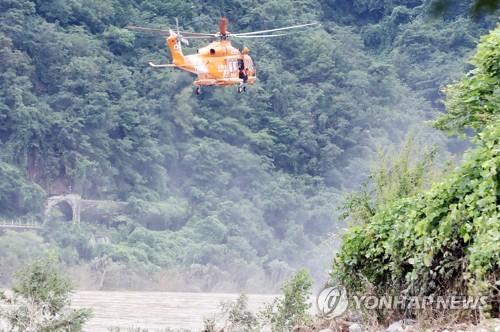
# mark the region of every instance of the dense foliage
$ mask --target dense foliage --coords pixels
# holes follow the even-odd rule
[[[442,172],[437,170],[436,159],[437,152],[435,148],[426,149],[422,146],[417,144],[412,136],[409,136],[404,145],[398,153],[392,149],[379,152],[376,164],[367,180],[361,186],[361,190],[348,193],[345,198],[342,208],[343,212],[341,216],[344,219],[349,219],[356,224],[366,222],[378,212],[394,202],[397,199],[411,196],[419,193],[426,188],[436,179],[440,176]]]
[[[8,323],[8,332],[60,332],[71,331],[78,332],[82,330],[83,325],[92,313],[86,309],[69,309],[71,286],[68,280],[61,276],[57,268],[52,261],[43,260],[25,267],[18,273],[12,289],[12,294],[7,295],[0,293],[0,302],[5,307],[0,310],[0,318]]]
[[[476,281],[493,280],[499,272],[500,250],[499,232],[500,228],[498,199],[499,187],[498,168],[500,164],[500,131],[497,125],[482,133],[478,148],[467,155],[466,159],[459,169],[425,193],[407,198],[394,200],[387,208],[382,209],[368,219],[368,223],[355,227],[344,239],[344,243],[336,261],[336,272],[355,289],[363,285],[364,276],[370,282],[382,288],[393,289],[407,289],[417,294],[427,294],[441,291],[451,286],[450,282],[463,283],[466,271]]]
[[[243,294],[235,301],[221,302],[222,319],[224,327],[220,329],[217,325],[216,319],[206,319],[204,332],[214,332],[224,330],[230,331],[251,332],[261,331],[284,332],[295,330],[300,326],[305,326],[313,321],[310,313],[311,303],[310,305],[311,290],[313,282],[311,277],[306,270],[302,269],[295,273],[292,277],[285,281],[281,289],[283,294],[274,299],[273,303],[268,303],[259,313],[255,314],[249,310],[247,297]]]
[[[248,305],[248,298],[245,294],[241,294],[236,301],[223,303],[221,304],[222,310],[227,316],[227,322],[230,330],[245,332],[249,332],[258,331],[256,327],[258,322],[254,314],[249,310]]]
[[[414,194],[408,193],[400,198],[394,197],[372,214],[364,214],[363,220],[346,234],[341,250],[335,259],[333,277],[339,279],[354,291],[373,289],[380,293],[391,293],[404,291],[411,295],[445,294],[452,291],[466,293],[488,295],[494,313],[498,314],[498,281],[500,277],[500,121],[500,103],[497,95],[500,88],[499,72],[500,54],[497,47],[490,47],[500,42],[500,27],[482,39],[474,60],[476,67],[469,76],[450,87],[447,104],[451,106],[439,122],[457,129],[472,127],[479,132],[474,141],[477,146],[467,153],[463,162],[456,170],[433,185],[431,189]],[[348,205],[348,214],[358,216],[352,206]],[[349,201],[356,205],[360,201]]]
[[[500,113],[499,107],[500,103],[500,27],[482,38],[475,56],[471,61],[475,68],[468,76],[456,84],[449,86],[446,90],[447,98],[446,107],[448,112],[436,121],[436,127],[453,132],[463,132],[466,128],[471,128],[477,131],[492,123],[499,123]]]
[[[132,279],[136,270],[149,277],[160,271],[180,270],[186,280],[199,280],[204,290],[220,280],[233,279],[234,288],[256,285],[280,281],[299,265],[323,270],[312,250],[340,227],[334,215],[341,188],[353,188],[365,178],[376,147],[400,141],[409,129],[432,117],[439,106],[438,88],[464,70],[464,59],[481,33],[492,24],[488,17],[474,22],[467,18],[469,7],[460,5],[443,19],[432,19],[427,1],[351,1],[273,0],[262,2],[227,0],[219,2],[138,0],[0,0],[0,214],[6,218],[40,213],[45,196],[75,191],[85,198],[126,201],[131,211],[102,220],[89,217],[79,229],[66,223],[52,223],[31,243],[57,248],[65,264],[98,273],[104,287],[142,286]],[[206,89],[199,99],[192,95],[191,76],[179,71],[158,71],[147,68],[147,61],[166,59],[164,41],[153,36],[138,36],[122,28],[127,24],[166,26],[177,16],[184,28],[199,31],[216,30],[216,20],[222,13],[231,19],[231,31],[248,31],[316,20],[322,22],[320,29],[288,37],[248,43],[257,65],[259,83],[243,96],[230,89]],[[443,141],[419,129],[423,140]],[[16,236],[8,232],[1,243],[11,243]],[[163,277],[150,277],[160,284]],[[184,52],[194,52],[199,43]],[[1,281],[9,281],[7,273]]]
[[[312,279],[306,270],[299,270],[294,276],[285,282],[282,288],[282,296],[275,299],[275,301],[266,307],[261,314],[264,325],[270,327],[272,332],[280,332],[291,331],[295,326],[304,325],[311,322],[312,318],[309,311],[311,305],[309,301],[311,297]]]

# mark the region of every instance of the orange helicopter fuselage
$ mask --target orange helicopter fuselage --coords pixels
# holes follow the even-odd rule
[[[256,81],[256,71],[251,57],[245,52],[241,52],[236,48],[232,46],[229,40],[214,41],[205,47],[199,49],[196,54],[184,55],[180,44],[176,35],[170,35],[167,39],[167,44],[171,53],[174,67],[190,72],[197,75],[197,79],[192,83],[196,86],[208,86],[215,85],[220,86],[239,85],[243,83],[243,79],[239,75],[242,68],[248,76],[247,83],[252,84]]]

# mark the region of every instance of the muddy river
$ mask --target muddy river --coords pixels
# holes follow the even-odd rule
[[[121,327],[123,332],[128,332],[128,328],[137,327],[148,328],[150,332],[168,327],[176,329],[184,328],[193,331],[201,331],[203,327],[203,318],[211,317],[220,312],[220,305],[221,301],[235,300],[239,294],[163,292],[114,292],[92,291],[79,291],[73,295],[73,306],[93,309],[94,317],[85,325],[85,331],[90,332],[108,331],[109,327]],[[270,303],[276,295],[259,295],[253,294],[248,296],[250,309],[255,312],[262,308],[265,303]]]

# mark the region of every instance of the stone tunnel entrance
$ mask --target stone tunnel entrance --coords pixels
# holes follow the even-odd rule
[[[65,201],[61,201],[53,206],[47,213],[47,217],[52,216],[53,216],[56,211],[61,212],[63,216],[65,221],[73,221],[73,209],[71,205],[67,202]]]
[[[74,194],[67,195],[57,196],[50,197],[47,201],[44,215],[46,220],[53,208],[57,206],[60,210],[67,218],[67,220],[70,220],[74,223],[80,223],[81,200],[81,196]]]

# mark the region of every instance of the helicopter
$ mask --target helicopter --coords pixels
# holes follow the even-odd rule
[[[256,69],[253,61],[249,54],[249,50],[246,46],[241,51],[231,45],[230,38],[244,39],[249,38],[270,38],[290,35],[289,30],[310,27],[319,23],[310,23],[252,32],[232,33],[228,31],[229,20],[223,16],[219,22],[219,31],[215,33],[203,33],[180,31],[178,22],[176,18],[176,31],[128,25],[127,29],[138,32],[154,33],[167,36],[166,42],[172,57],[172,64],[157,64],[150,62],[149,65],[154,68],[177,68],[197,75],[197,79],[193,83],[197,95],[201,94],[201,86],[238,86],[237,93],[245,92],[247,84],[253,85],[256,80]],[[190,40],[207,40],[211,41],[208,45],[199,49],[196,54],[184,55],[182,49],[182,43],[188,45]]]

